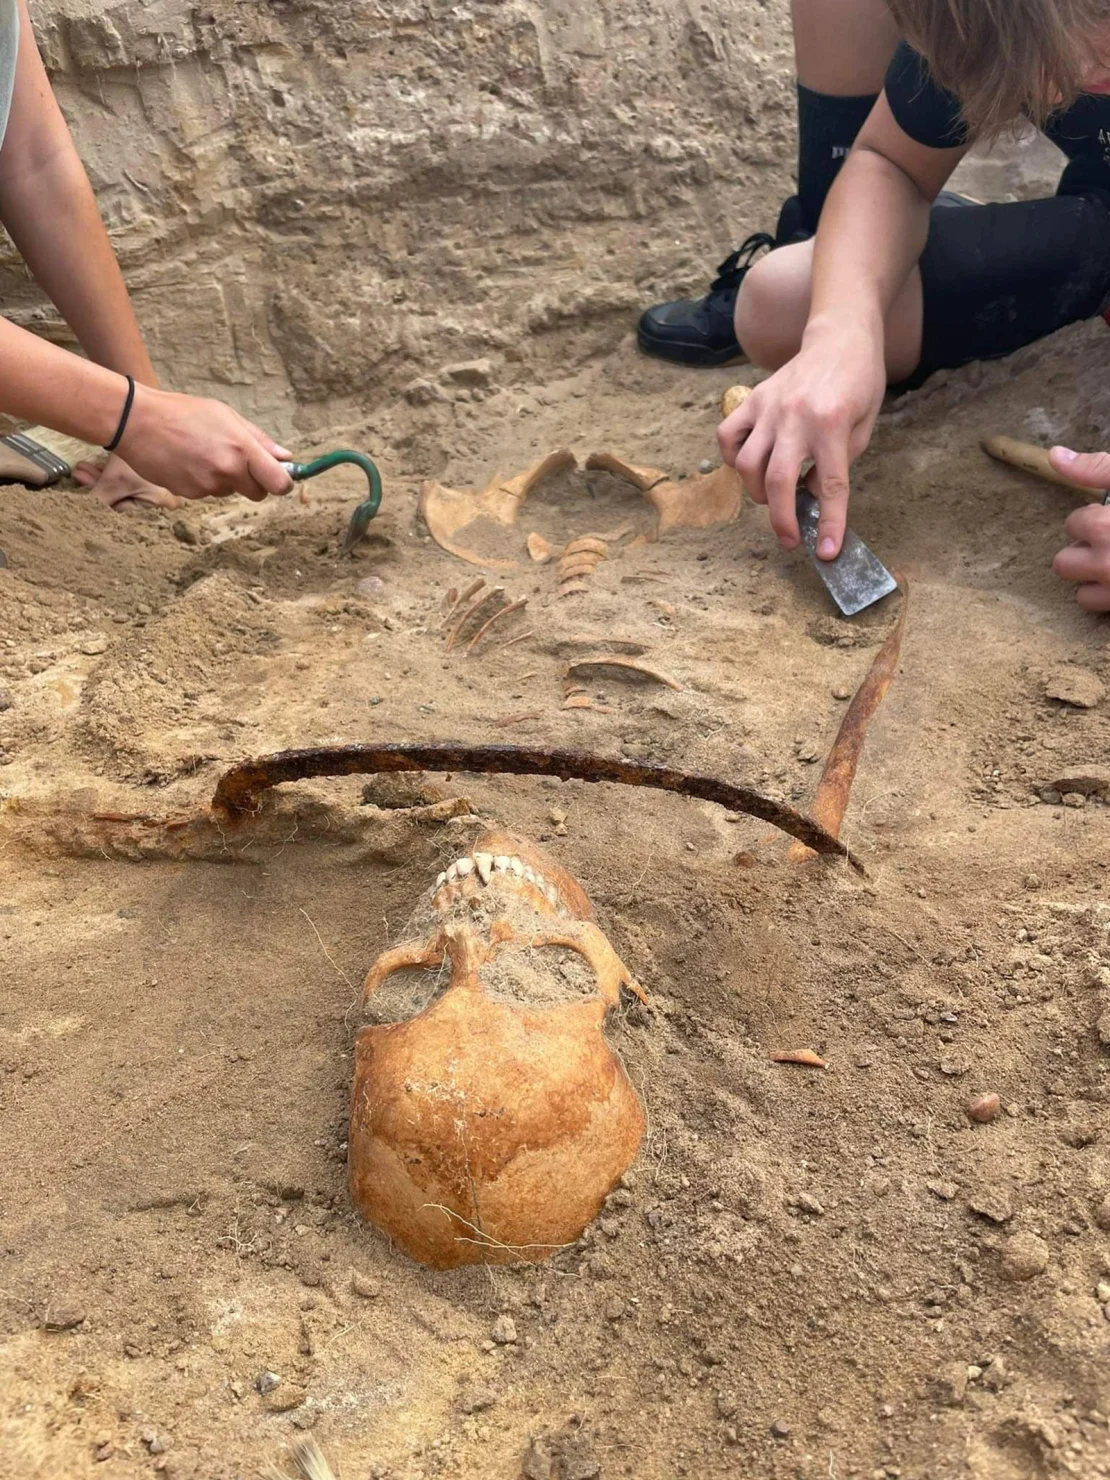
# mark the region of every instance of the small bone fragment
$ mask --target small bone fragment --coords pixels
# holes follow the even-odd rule
[[[504,586],[496,586],[490,588],[478,597],[460,616],[451,631],[447,642],[445,651],[450,652],[467,622],[491,602],[496,600],[504,595]]]
[[[492,722],[495,728],[504,728],[530,720],[542,718],[540,711],[529,711],[505,717]]]
[[[752,393],[754,387],[738,385],[728,388],[723,394],[721,402],[721,413],[724,418],[728,417],[744,403]]]
[[[493,614],[478,630],[467,646],[466,653],[470,654],[490,628],[507,616],[514,612],[521,610],[527,606],[527,598],[522,598],[505,606]]]
[[[465,877],[473,872],[474,868],[474,860],[469,857],[462,857],[457,862],[457,871],[459,877]]]
[[[484,577],[478,577],[467,586],[461,593],[457,595],[452,606],[444,618],[442,626],[446,628],[459,610],[479,592],[486,583]]]
[[[572,540],[564,550],[564,558],[582,554],[591,554],[596,556],[600,559],[608,559],[608,550],[606,541],[599,536],[585,535]]]
[[[476,868],[483,884],[488,884],[492,876],[493,862],[493,855],[485,852],[475,852],[474,859]]]
[[[634,675],[681,692],[683,686],[664,671],[633,659],[610,655],[577,659],[567,667],[567,676],[586,676],[603,673],[607,670],[616,670],[616,677]]]
[[[559,568],[561,579],[565,582],[580,576],[586,576],[592,574],[600,562],[599,557],[589,554],[583,554],[573,557],[565,557],[560,562]]]
[[[500,645],[493,651],[502,652],[534,636],[534,631],[531,629],[517,635]]]
[[[827,1068],[827,1063],[813,1051],[808,1049],[786,1051],[769,1051],[769,1058],[774,1062],[823,1069]]]
[[[544,563],[550,561],[556,553],[556,547],[538,533],[533,532],[527,536],[526,546],[530,557],[535,563]]]
[[[897,667],[909,604],[909,590],[904,580],[901,584],[903,599],[898,618],[884,642],[844,716],[817,787],[810,816],[834,837],[838,837],[865,741],[868,724],[886,695]],[[788,850],[788,858],[796,863],[811,855],[810,850],[802,843],[793,843]]]
[[[1046,449],[1005,436],[992,436],[983,439],[980,444],[983,451],[996,460],[1046,481],[1084,494],[1089,498],[1094,497],[1094,491],[1069,479],[1056,471],[1049,461],[1049,454]]]
[[[614,454],[605,452],[595,452],[588,457],[585,464],[586,470],[607,472],[631,484],[645,494],[658,484],[667,481],[668,475],[663,470],[635,465],[625,462]]]
[[[566,696],[562,708],[567,709],[580,709],[603,713],[612,713],[612,707],[595,703],[587,693],[580,691]]]

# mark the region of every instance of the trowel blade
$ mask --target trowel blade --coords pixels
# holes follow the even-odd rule
[[[819,500],[805,488],[798,488],[796,512],[803,541],[818,574],[843,615],[853,616],[896,590],[898,583],[873,553],[850,529],[846,532],[841,551],[835,560],[828,561],[817,558],[816,552]]]

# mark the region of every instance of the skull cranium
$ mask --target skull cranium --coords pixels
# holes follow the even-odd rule
[[[538,849],[505,833],[487,833],[433,887],[428,934],[382,953],[367,976],[364,1000],[404,968],[449,966],[449,981],[415,1017],[366,1026],[358,1033],[349,1136],[349,1181],[355,1206],[413,1257],[435,1267],[542,1259],[578,1237],[637,1154],[645,1125],[640,1103],[602,1028],[623,987],[644,996],[596,923],[588,899],[576,881]]]

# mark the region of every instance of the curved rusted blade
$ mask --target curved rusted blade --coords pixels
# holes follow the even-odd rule
[[[290,750],[247,761],[225,773],[213,797],[212,808],[230,814],[257,811],[263,792],[283,782],[319,777],[419,770],[545,776],[646,787],[701,799],[770,823],[820,854],[845,857],[860,874],[866,871],[847,847],[813,819],[750,788],[662,766],[565,750],[503,746],[471,746],[448,743],[383,745],[362,744]]]

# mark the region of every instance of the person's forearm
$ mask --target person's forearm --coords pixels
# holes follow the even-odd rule
[[[121,274],[82,165],[73,148],[60,150],[41,170],[23,172],[0,182],[0,217],[35,278],[73,330],[91,360],[156,387],[158,383]]]
[[[123,375],[77,356],[0,318],[0,412],[103,446],[114,437],[125,403],[128,388]]]
[[[882,155],[867,149],[857,149],[846,163],[829,196],[820,223],[815,246],[811,306],[806,334],[860,327],[881,336],[886,316],[923,251],[928,231],[930,203],[906,173]]]
[[[71,326],[88,355],[98,363],[155,387],[157,381],[86,175],[37,51],[25,0],[18,0],[20,19],[19,51],[8,125],[0,155],[0,218],[33,274]]]

